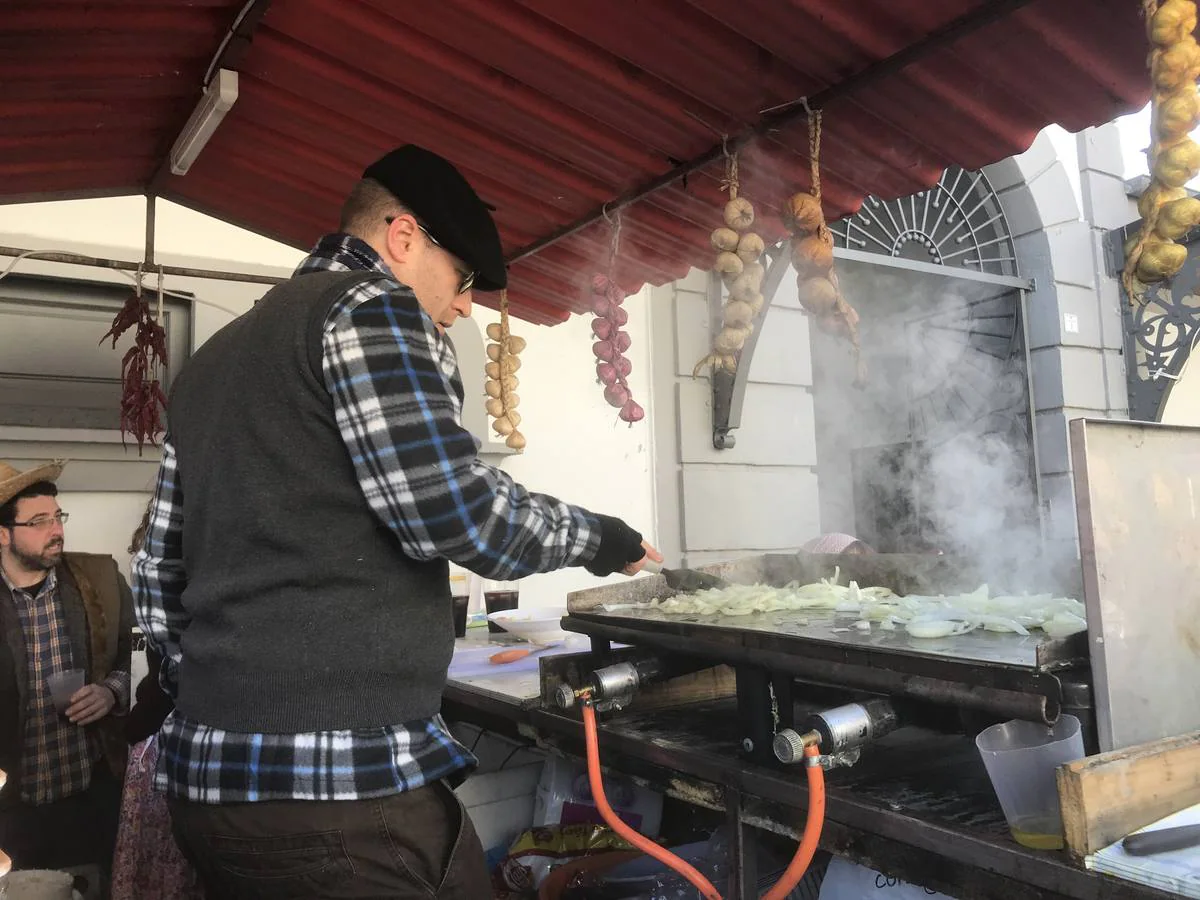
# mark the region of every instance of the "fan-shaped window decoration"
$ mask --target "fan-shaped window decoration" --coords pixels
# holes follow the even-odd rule
[[[990,274],[1013,276],[1019,275],[1013,242],[1001,205],[985,174],[981,171],[971,172],[956,167],[946,170],[933,188],[896,200],[885,201],[869,196],[858,213],[831,225],[837,246],[940,265],[961,267]]]

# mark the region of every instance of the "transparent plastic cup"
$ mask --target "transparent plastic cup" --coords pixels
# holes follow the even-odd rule
[[[46,678],[47,684],[56,711],[62,716],[70,705],[70,698],[84,686],[85,672],[81,669],[72,669],[53,673]]]
[[[1055,776],[1057,767],[1085,757],[1083,741],[1079,719],[1064,714],[1053,727],[1017,719],[990,727],[977,736],[976,743],[1014,839],[1022,845],[1038,850],[1056,850],[1063,848],[1063,829]]]
[[[516,609],[519,605],[519,587],[516,582],[498,581],[486,581],[484,585],[484,601],[487,614]],[[489,633],[504,633],[505,629],[489,618]]]

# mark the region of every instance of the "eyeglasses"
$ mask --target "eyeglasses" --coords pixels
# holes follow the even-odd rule
[[[61,511],[53,516],[40,516],[26,522],[14,522],[12,527],[27,527],[36,530],[45,530],[53,526],[54,524],[65,525],[69,518],[69,513]]]
[[[468,271],[464,273],[460,271],[459,273],[461,278],[457,291],[460,295],[465,293],[471,289],[478,274],[474,271]],[[434,245],[448,253],[446,249],[430,232],[426,227],[419,222],[416,222],[418,227]],[[389,216],[385,218],[385,223],[390,226],[395,220],[397,216]]]

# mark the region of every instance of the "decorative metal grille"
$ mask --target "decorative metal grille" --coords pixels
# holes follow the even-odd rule
[[[959,266],[980,272],[1016,276],[1018,272],[1014,245],[1002,208],[984,172],[971,172],[955,167],[945,171],[936,186],[901,199],[885,201],[869,196],[858,213],[831,225],[836,244],[841,247],[948,266]]]
[[[911,356],[909,390],[911,432],[916,439],[936,441],[962,432],[987,433],[1001,432],[1018,439],[1014,447],[1025,451],[1028,426],[1028,396],[1016,291],[1009,291],[1002,295],[946,307],[906,323],[907,341]]]
[[[1200,337],[1200,240],[1195,231],[1186,238],[1188,254],[1184,267],[1171,283],[1149,289],[1145,304],[1133,305],[1122,291],[1127,361],[1127,384],[1131,419],[1155,422],[1161,420],[1172,387],[1181,376],[1188,360]],[[1109,234],[1113,270],[1119,272],[1123,264],[1123,243],[1140,225],[1139,221]]]

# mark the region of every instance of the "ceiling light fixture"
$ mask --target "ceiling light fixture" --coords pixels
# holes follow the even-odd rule
[[[170,171],[175,175],[181,176],[187,173],[225,116],[238,98],[238,72],[221,68],[204,89],[203,95],[172,148],[170,154]]]

